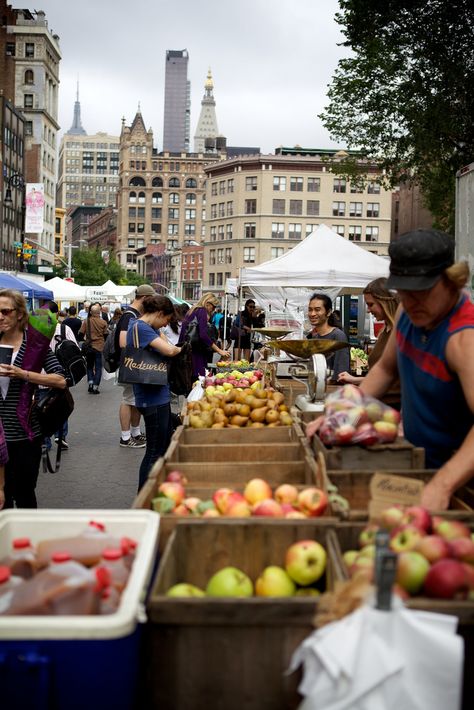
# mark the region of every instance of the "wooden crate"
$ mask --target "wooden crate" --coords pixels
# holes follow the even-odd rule
[[[299,425],[288,426],[253,428],[247,427],[236,429],[232,428],[216,429],[194,429],[187,426],[181,426],[177,428],[172,437],[172,441],[176,441],[181,445],[208,445],[239,444],[239,445],[254,444],[290,443],[298,441],[301,436],[301,431]]]
[[[424,449],[414,446],[404,439],[399,438],[391,444],[379,444],[368,447],[356,445],[326,447],[317,434],[312,438],[312,447],[316,457],[320,452],[325,458],[327,470],[363,470],[367,471],[405,469],[424,469],[425,463],[425,456]]]
[[[296,707],[300,699],[297,692],[299,674],[285,675],[293,651],[313,631],[312,622],[316,607],[315,599],[310,597],[272,599],[268,598],[227,599],[201,598],[176,599],[164,596],[167,589],[175,583],[185,581],[204,587],[212,574],[226,565],[233,565],[243,570],[254,581],[265,567],[270,564],[283,565],[286,548],[297,540],[316,539],[324,545],[330,525],[320,521],[239,521],[223,520],[217,525],[204,525],[197,521],[186,521],[177,527],[169,541],[154,582],[148,604],[147,693],[151,708],[193,710],[201,707],[209,710],[273,710]],[[329,574],[321,586],[333,586]]]

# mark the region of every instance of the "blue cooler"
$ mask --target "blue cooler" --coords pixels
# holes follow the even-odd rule
[[[31,710],[82,710],[131,709],[136,705],[141,623],[146,620],[143,603],[150,580],[157,549],[159,522],[159,515],[151,511],[141,510],[122,511],[96,510],[8,510],[0,513],[0,560],[10,552],[13,538],[29,537],[34,544],[42,540],[69,536],[81,533],[92,519],[104,524],[108,533],[119,537],[128,536],[138,542],[134,564],[117,612],[102,616],[0,616],[0,707],[4,710],[27,708]]]

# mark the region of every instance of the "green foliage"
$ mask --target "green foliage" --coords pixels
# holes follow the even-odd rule
[[[341,12],[335,15],[345,37],[344,45],[352,51],[351,55],[339,61],[328,92],[329,103],[320,117],[333,138],[361,151],[371,160],[377,160],[386,173],[382,183],[387,187],[393,187],[404,181],[419,183],[425,197],[426,204],[435,216],[437,225],[453,230],[455,172],[474,159],[474,14],[472,0],[361,0],[340,0]],[[361,173],[353,160],[342,162],[336,171],[349,177]]]
[[[110,254],[109,262],[106,264],[103,259],[99,249],[80,249],[75,252],[72,257],[72,264],[75,282],[80,285],[100,285],[111,279],[116,285],[138,285],[147,281],[137,274],[125,271],[116,260],[113,254]]]

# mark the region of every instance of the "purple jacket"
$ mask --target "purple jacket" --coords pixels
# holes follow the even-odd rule
[[[196,318],[198,323],[201,346],[199,349],[193,348],[192,352],[193,374],[196,379],[199,375],[205,375],[205,370],[209,360],[208,353],[211,348],[214,341],[209,337],[208,330],[208,313],[205,307],[200,307],[190,312],[188,312],[183,320],[180,333],[179,345],[184,342],[188,325],[192,321]]]

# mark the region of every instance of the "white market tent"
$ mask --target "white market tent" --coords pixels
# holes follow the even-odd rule
[[[55,277],[44,283],[53,293],[55,301],[83,302],[85,298],[85,288],[72,282],[66,281],[58,277]]]
[[[276,288],[337,289],[339,294],[354,294],[361,293],[365,286],[375,278],[389,276],[389,260],[369,252],[342,237],[325,225],[320,225],[317,229],[292,249],[279,257],[256,266],[241,269],[238,283],[238,287]]]

